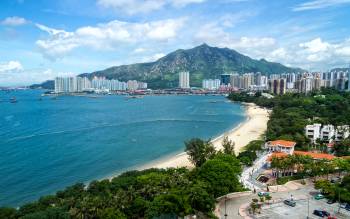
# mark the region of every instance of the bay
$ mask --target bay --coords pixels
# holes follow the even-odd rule
[[[233,128],[245,120],[244,108],[239,104],[231,103],[223,96],[148,96],[138,99],[128,99],[123,96],[102,96],[95,98],[68,96],[63,96],[56,99],[49,97],[41,97],[42,90],[24,90],[8,92],[0,91],[0,206],[17,206],[35,200],[41,196],[51,194],[77,182],[88,182],[95,179],[100,179],[132,169],[161,158],[183,152],[184,148],[184,141],[194,137],[198,137],[206,139],[213,138]],[[16,96],[18,103],[10,103],[9,98]]]

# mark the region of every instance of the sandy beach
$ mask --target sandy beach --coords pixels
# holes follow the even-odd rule
[[[246,113],[247,119],[243,122],[237,127],[212,140],[212,142],[216,149],[219,150],[222,148],[221,144],[225,136],[226,136],[231,140],[235,142],[235,151],[237,155],[241,151],[243,147],[253,140],[259,139],[265,131],[267,127],[267,123],[269,118],[269,111],[253,104],[244,104],[246,109]],[[154,167],[154,168],[187,167],[193,167],[189,160],[187,154],[184,152],[171,157],[169,157],[143,166],[139,169],[144,169]]]

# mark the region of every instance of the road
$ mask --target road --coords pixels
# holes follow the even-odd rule
[[[243,185],[247,188],[251,190],[257,189],[255,190],[260,190],[264,189],[264,185],[262,185],[259,181],[258,183],[255,179],[259,174],[259,173],[264,165],[266,164],[267,157],[271,154],[265,153],[261,155],[260,155],[258,159],[256,160],[252,166],[244,169],[241,175],[240,180]]]
[[[306,199],[314,194],[319,192],[313,188],[313,184],[309,182],[307,184],[309,185],[302,185],[298,183],[292,182],[288,182],[285,187],[280,187],[280,190],[277,192],[271,192],[270,194],[273,200],[281,200],[293,198],[294,199]],[[257,194],[249,194],[247,195],[238,197],[226,200],[226,208],[225,205],[225,200],[226,199],[222,198],[217,207],[219,212],[220,218],[225,218],[225,208],[227,216],[226,219],[244,218],[239,215],[239,210],[242,205],[251,203],[253,198],[258,198]],[[314,209],[310,209],[310,211]]]

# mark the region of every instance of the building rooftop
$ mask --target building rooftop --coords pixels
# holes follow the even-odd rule
[[[318,153],[303,151],[295,151],[294,150],[293,155],[298,155],[309,156],[313,158],[314,159],[324,159],[331,160],[335,158],[337,158],[333,155],[324,153]],[[273,157],[280,158],[287,157],[288,155],[287,153],[281,152],[275,152],[271,154],[267,159],[268,162],[271,162]]]
[[[296,142],[284,140],[277,140],[273,141],[270,141],[268,144],[271,146],[277,146],[290,147],[294,147],[296,144]]]
[[[335,158],[335,156],[330,154],[322,153],[318,153],[302,151],[294,151],[294,155],[300,155],[309,156],[313,158],[314,159],[324,159],[331,160]]]

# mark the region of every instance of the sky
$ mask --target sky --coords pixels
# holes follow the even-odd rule
[[[299,67],[312,71],[326,71],[335,67],[346,67],[350,65],[350,0],[58,0],[0,0],[0,86],[27,85],[44,81],[59,76],[65,76],[91,72],[118,65],[154,61],[177,49],[188,49],[206,43],[211,46],[230,48],[256,59],[264,58],[269,61],[279,62],[288,66]]]

